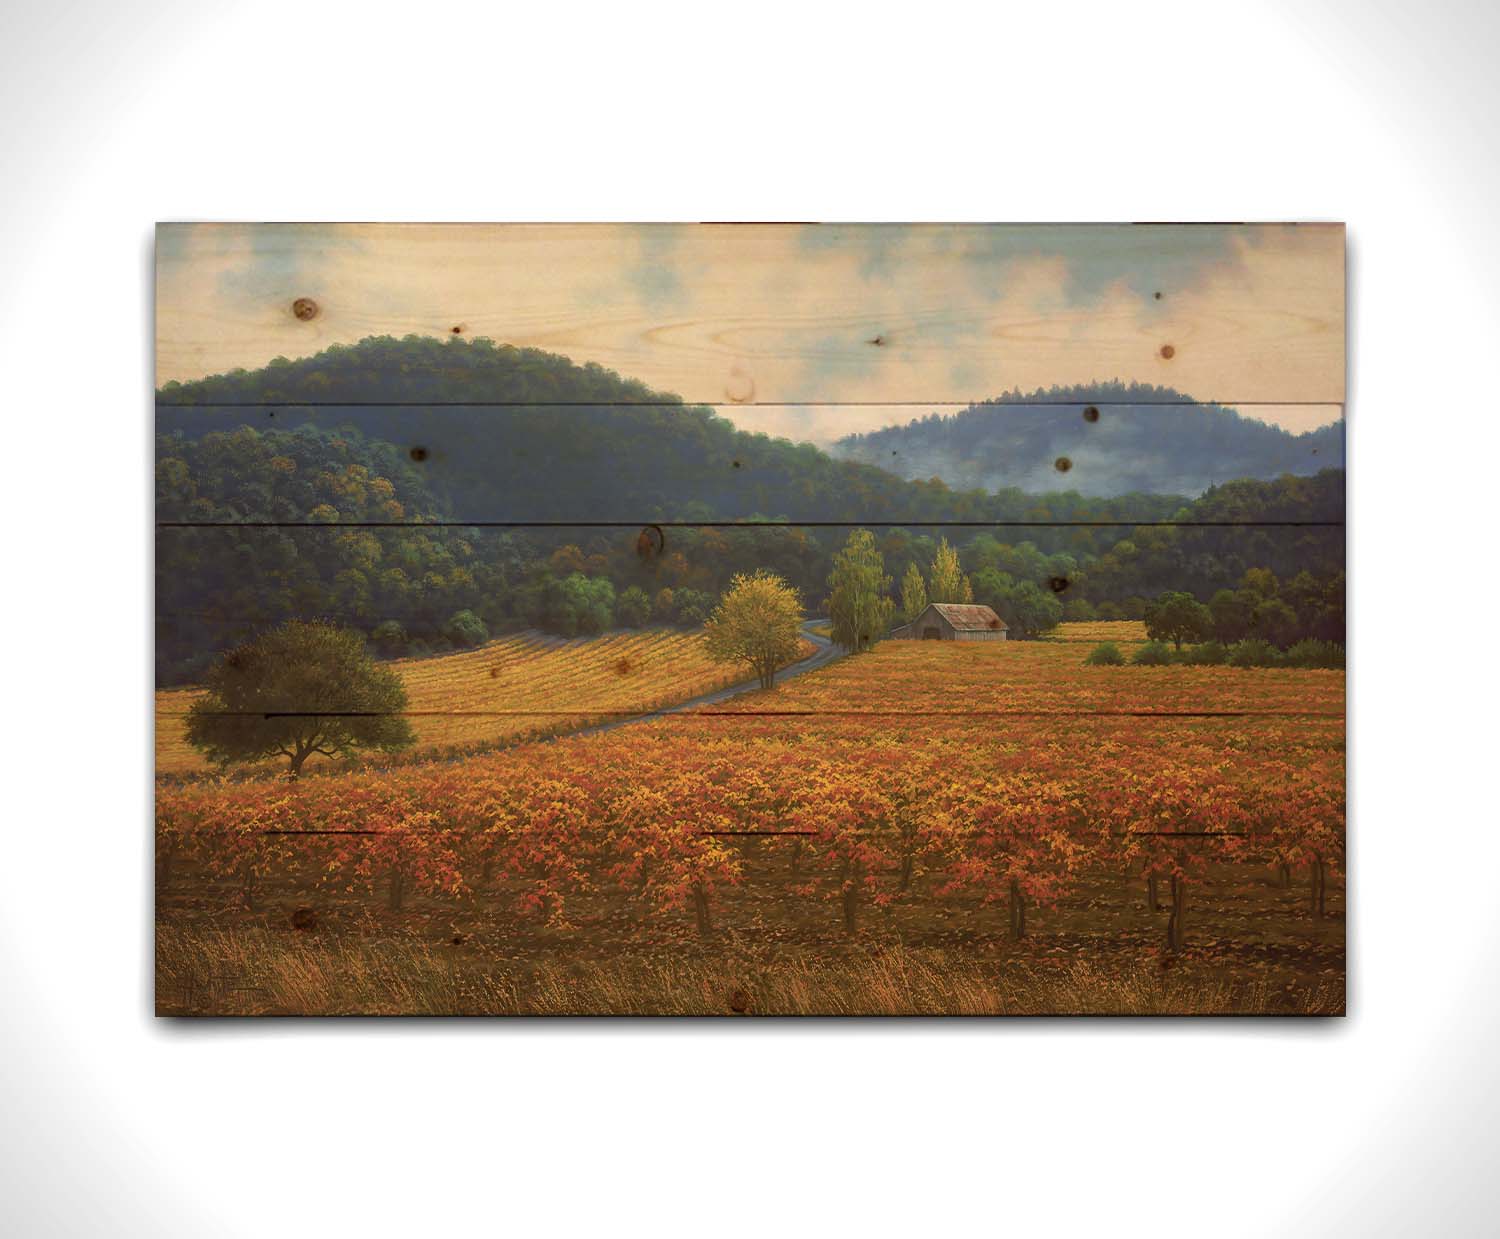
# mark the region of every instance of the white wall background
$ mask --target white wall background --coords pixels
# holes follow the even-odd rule
[[[1,682],[9,730],[0,893],[0,1220],[16,1235],[421,1234],[480,1227],[520,1234],[1051,1233],[1270,1235],[1495,1233],[1498,858],[1494,796],[1497,457],[1496,10],[1485,3],[1224,5],[1075,4],[471,4],[55,2],[7,5],[0,17],[0,316],[7,578]],[[1354,795],[1350,1019],[1337,1022],[179,1024],[148,1016],[150,233],[155,219],[1343,219],[1351,226]]]

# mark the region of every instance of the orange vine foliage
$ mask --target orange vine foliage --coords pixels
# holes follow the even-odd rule
[[[206,782],[158,788],[158,855],[190,855],[251,899],[258,881],[274,869],[303,869],[346,891],[386,887],[395,906],[407,889],[462,897],[503,875],[517,913],[564,925],[571,896],[609,883],[650,916],[696,916],[700,930],[710,927],[724,891],[741,881],[749,848],[783,848],[795,897],[828,902],[856,933],[861,909],[902,899],[912,880],[926,878],[938,894],[963,894],[1012,908],[1012,930],[1026,905],[1046,906],[1067,894],[1087,868],[1107,867],[1171,883],[1174,894],[1212,863],[1234,861],[1285,866],[1312,874],[1318,909],[1322,883],[1342,870],[1345,829],[1342,674],[1168,667],[1153,677],[1078,667],[1088,691],[1121,703],[1122,715],[1021,709],[1039,695],[1066,698],[1066,683],[1027,694],[1049,667],[1060,675],[1077,666],[1076,652],[932,649],[902,642],[722,708],[463,759],[280,782]],[[1237,709],[1223,708],[1226,683]],[[1204,713],[1176,715],[1186,702]]]

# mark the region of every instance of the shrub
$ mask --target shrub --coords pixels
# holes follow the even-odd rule
[[[482,644],[490,638],[487,626],[470,610],[465,609],[454,614],[444,627],[443,634],[454,645],[460,647],[470,647]]]
[[[397,620],[386,620],[378,624],[372,632],[370,640],[380,654],[390,657],[397,656],[405,651],[408,639],[405,629]]]
[[[1166,643],[1158,641],[1149,641],[1138,648],[1132,658],[1132,664],[1142,666],[1163,666],[1171,664],[1174,660],[1172,650]]]
[[[1085,665],[1100,666],[1118,666],[1125,664],[1125,658],[1116,644],[1112,642],[1104,642],[1094,647],[1085,659]]]
[[[631,586],[618,595],[615,609],[616,617],[622,625],[634,628],[643,626],[649,621],[651,614],[651,601],[645,591],[636,586]]]
[[[1217,641],[1208,641],[1189,648],[1184,651],[1182,661],[1190,665],[1213,666],[1223,665],[1229,657],[1229,648]]]
[[[1294,644],[1285,653],[1284,660],[1286,666],[1308,669],[1343,669],[1345,665],[1345,651],[1343,646],[1333,642],[1305,639]]]
[[[1282,662],[1282,655],[1270,642],[1257,638],[1249,638],[1238,643],[1232,647],[1229,657],[1229,665],[1242,668],[1266,668],[1280,666]]]
[[[715,601],[705,592],[680,587],[674,593],[674,604],[677,624],[687,627],[695,627],[704,623],[713,609]]]

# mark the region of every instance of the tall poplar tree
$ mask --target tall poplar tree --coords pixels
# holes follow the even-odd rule
[[[940,542],[934,558],[929,576],[929,601],[935,603],[967,603],[973,600],[972,588],[966,576],[962,571],[957,551],[944,538]]]
[[[910,563],[904,576],[902,584],[902,600],[901,613],[905,622],[912,623],[928,606],[928,596],[925,582],[921,572],[915,563]]]
[[[883,558],[871,532],[861,529],[851,534],[844,548],[835,555],[832,572],[828,579],[830,594],[827,600],[833,640],[850,650],[868,649],[887,634],[894,612],[894,602],[886,595],[893,582],[884,572]]]

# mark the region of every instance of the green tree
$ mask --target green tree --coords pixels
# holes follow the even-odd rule
[[[1056,627],[1064,615],[1064,606],[1050,590],[1043,590],[1030,581],[1018,582],[1007,573],[985,567],[973,577],[973,593],[978,602],[993,608],[1007,624],[1009,638],[1014,639],[1032,637]]]
[[[1283,585],[1279,595],[1296,613],[1300,626],[1304,629],[1309,629],[1323,604],[1325,586],[1304,569]]]
[[[413,744],[415,737],[401,712],[406,704],[406,692],[396,673],[373,662],[360,633],[328,623],[289,621],[227,652],[205,676],[206,693],[193,704],[186,723],[189,741],[217,763],[252,762],[284,755],[290,762],[290,778],[297,778],[306,759],[315,753],[329,757],[343,756],[362,748],[391,752]]]
[[[1184,641],[1193,642],[1206,638],[1213,630],[1213,618],[1209,610],[1188,592],[1169,591],[1162,594],[1147,607],[1144,618],[1147,634],[1153,641],[1171,641],[1176,649],[1181,650]]]
[[[1241,588],[1248,591],[1261,599],[1275,598],[1279,593],[1277,578],[1271,570],[1264,568],[1251,568],[1244,573],[1241,583]]]
[[[408,640],[407,634],[403,626],[397,620],[386,620],[377,625],[371,635],[371,641],[381,653],[387,656],[397,656],[405,650]]]
[[[723,662],[745,661],[750,665],[758,677],[762,688],[772,688],[776,669],[796,655],[800,648],[801,607],[795,592],[782,578],[764,571],[735,576],[730,587],[705,624],[707,649],[711,658]]]
[[[636,628],[644,626],[650,619],[652,607],[650,599],[643,589],[637,586],[631,586],[619,594],[616,604],[616,616],[620,624],[629,627]]]
[[[910,563],[902,580],[902,593],[901,614],[904,622],[911,623],[925,610],[928,604],[927,590],[921,571],[915,563]]]
[[[1034,637],[1055,628],[1062,618],[1063,607],[1054,595],[1030,582],[1021,582],[1008,590],[999,600],[999,605],[991,604],[1007,623],[1011,639]]]
[[[1250,616],[1250,634],[1280,647],[1288,646],[1296,640],[1299,628],[1297,615],[1292,608],[1278,598],[1265,598],[1255,605]]]
[[[1250,615],[1256,601],[1255,597],[1247,591],[1221,589],[1212,596],[1208,605],[1214,638],[1228,646],[1241,640],[1249,633]]]
[[[940,542],[934,557],[929,574],[929,601],[935,603],[964,603],[973,601],[973,592],[967,577],[963,574],[957,552],[944,538]]]
[[[674,613],[676,622],[681,625],[691,627],[703,624],[711,612],[714,598],[702,591],[680,587],[674,594]]]
[[[1064,619],[1071,622],[1085,622],[1097,620],[1099,615],[1093,604],[1082,598],[1070,598],[1064,604],[1063,609]]]
[[[547,573],[526,590],[522,603],[522,610],[529,622],[540,628],[567,636],[598,634],[610,628],[614,621],[615,592],[610,581],[603,577],[591,577],[575,572],[561,578]]]
[[[894,604],[886,594],[892,579],[885,575],[882,556],[871,532],[861,529],[851,533],[844,548],[834,556],[833,570],[828,579],[830,594],[826,602],[831,620],[831,634],[834,641],[849,649],[869,649],[887,633],[894,610]]]
[[[445,636],[455,645],[461,647],[469,647],[481,645],[489,639],[489,629],[472,610],[464,609],[454,614],[448,621],[443,630]]]

